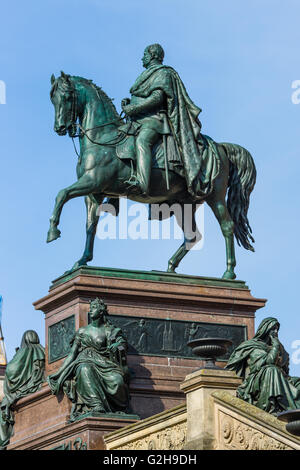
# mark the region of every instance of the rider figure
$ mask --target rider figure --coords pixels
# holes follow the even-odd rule
[[[131,119],[119,129],[127,134],[136,135],[136,151],[137,171],[133,181],[129,180],[133,192],[148,196],[151,171],[153,146],[163,137],[164,141],[165,162],[176,160],[183,166],[188,190],[192,197],[196,199],[208,195],[212,190],[213,182],[219,172],[219,161],[217,153],[212,144],[201,135],[201,124],[198,118],[201,109],[195,105],[188,95],[184,85],[176,71],[172,68],[163,64],[164,50],[158,43],[146,47],[142,61],[146,70],[139,76],[130,90],[132,99],[126,98],[122,100],[122,110]],[[167,138],[171,137],[171,145],[166,146]]]
[[[128,97],[122,100],[122,109],[131,119],[131,123],[130,128],[127,127],[127,134],[138,134],[136,138],[136,147],[137,169],[136,179],[131,182],[131,188],[135,188],[144,195],[148,194],[150,181],[152,157],[152,149],[162,135],[170,134],[170,131],[166,115],[166,102],[163,90],[158,88],[152,91],[150,95],[146,97],[142,97],[135,94],[134,91],[138,91],[138,82],[143,83],[143,78],[147,79],[145,72],[140,75],[135,84],[131,89],[132,96],[131,101]],[[143,65],[148,72],[155,68],[163,63],[164,53],[163,48],[158,44],[154,44],[146,47],[142,61]]]

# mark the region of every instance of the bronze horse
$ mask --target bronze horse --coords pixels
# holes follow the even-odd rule
[[[58,226],[62,209],[66,201],[84,195],[87,209],[86,243],[83,255],[75,264],[72,269],[85,264],[93,259],[93,247],[99,215],[99,208],[106,197],[116,199],[125,196],[134,201],[152,204],[168,202],[177,202],[183,206],[189,204],[192,209],[192,216],[190,224],[184,223],[184,217],[177,219],[184,233],[184,242],[168,261],[168,272],[173,272],[185,255],[201,237],[197,229],[194,216],[199,201],[193,200],[187,190],[185,179],[173,171],[169,172],[169,190],[167,187],[164,168],[152,168],[149,196],[145,197],[128,193],[128,184],[132,171],[130,160],[117,158],[116,149],[119,134],[118,127],[122,122],[111,99],[91,81],[80,77],[67,75],[62,72],[60,77],[56,78],[52,75],[51,99],[55,109],[55,119],[54,130],[60,135],[64,135],[68,132],[71,138],[76,136],[79,127],[80,154],[77,165],[77,181],[70,186],[61,190],[57,195],[48,233],[47,242],[51,242],[60,236]],[[220,172],[214,183],[214,189],[205,200],[213,211],[220,225],[225,240],[227,265],[223,279],[236,279],[234,269],[236,265],[234,243],[234,234],[238,243],[246,249],[253,251],[251,230],[247,216],[250,195],[256,180],[256,171],[254,162],[249,152],[239,145],[228,143],[215,143],[220,159]]]

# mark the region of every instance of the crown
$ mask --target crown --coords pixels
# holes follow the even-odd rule
[[[99,308],[100,307],[104,307],[105,311],[107,311],[107,306],[103,300],[98,298],[97,296],[97,298],[90,301],[90,306],[95,306]]]

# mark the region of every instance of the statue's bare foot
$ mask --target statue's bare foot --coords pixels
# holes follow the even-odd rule
[[[47,237],[47,243],[49,243],[55,240],[61,236],[61,232],[55,227],[51,227],[48,232]]]
[[[232,280],[236,279],[236,275],[233,271],[227,270],[226,270],[222,277],[222,279],[225,279]]]

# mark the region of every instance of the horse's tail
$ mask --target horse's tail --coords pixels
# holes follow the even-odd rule
[[[252,230],[249,223],[247,215],[250,195],[254,187],[256,180],[256,168],[251,154],[244,148],[238,145],[229,143],[221,143],[230,161],[230,169],[228,185],[227,207],[235,226],[234,233],[237,240],[238,244],[249,250],[254,251],[254,249],[250,242],[254,242],[254,238],[252,236]]]

